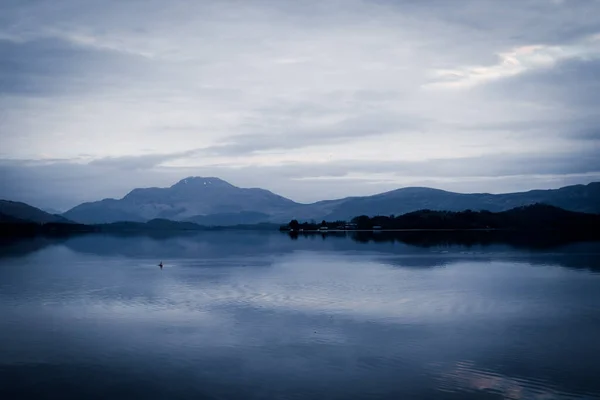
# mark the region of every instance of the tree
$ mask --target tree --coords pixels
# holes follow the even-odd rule
[[[298,230],[300,225],[298,221],[295,219],[293,220],[291,220],[288,226],[289,226],[289,228],[294,230]]]
[[[324,219],[321,223],[322,228],[323,227],[326,227],[327,225],[327,223]]]
[[[352,219],[352,222],[356,224],[358,229],[371,229],[372,227],[372,223],[370,218],[366,215],[361,215],[363,216],[359,216]]]

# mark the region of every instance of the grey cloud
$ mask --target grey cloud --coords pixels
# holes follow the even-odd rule
[[[579,139],[581,140],[594,142],[597,147],[600,156],[600,128],[598,123],[594,125],[590,124],[590,125],[582,129],[577,129],[572,133],[571,137],[575,139]]]
[[[201,151],[197,149],[192,149],[192,150],[174,153],[164,154],[152,154],[136,156],[106,157],[94,160],[87,164],[93,167],[103,167],[127,170],[147,170],[166,162],[192,156],[197,154]]]
[[[600,173],[600,159],[594,149],[574,155],[570,153],[553,155],[530,153],[518,155],[510,154],[494,154],[487,156],[450,159],[438,159],[423,161],[365,161],[351,160],[322,163],[291,163],[274,166],[243,167],[246,172],[262,176],[273,174],[292,179],[330,177],[343,177],[353,173],[364,174],[393,174],[399,177],[434,177],[447,178],[515,176]],[[218,167],[225,171],[228,167]]]
[[[473,124],[449,124],[448,127],[461,131],[469,131],[475,134],[484,134],[497,132],[501,131],[506,132],[517,132],[523,136],[530,136],[539,138],[540,141],[545,140],[552,140],[558,137],[568,137],[572,142],[583,141],[600,141],[600,118],[596,115],[579,115],[568,118],[561,116],[557,117],[551,113],[547,114],[544,119],[534,119],[518,121],[509,121]]]
[[[600,22],[594,15],[600,11],[600,3],[596,0],[584,0],[557,2],[546,0],[507,0],[500,2],[493,0],[468,0],[457,2],[451,2],[443,0],[415,1],[391,0],[378,0],[377,3],[386,5],[411,15],[417,15],[425,20],[435,19],[446,21],[453,25],[465,28],[469,32],[485,37],[493,36],[497,40],[503,40],[505,44],[536,43],[561,44],[583,36],[600,32]]]
[[[481,86],[477,91],[493,98],[505,98],[509,96],[517,100],[537,102],[542,104],[547,103],[561,103],[565,106],[573,108],[582,105],[596,105],[600,103],[600,73],[600,58],[595,59],[570,59],[559,62],[552,68],[534,70],[515,76],[492,82]]]
[[[422,129],[426,120],[415,116],[387,113],[367,113],[345,119],[339,122],[319,127],[291,127],[276,133],[257,134],[246,134],[229,138],[226,143],[215,145],[202,150],[205,154],[224,156],[251,154],[261,151],[270,150],[281,150],[298,149],[312,146],[338,143],[357,138],[372,137],[375,141],[377,136],[392,133],[401,133],[412,132]]]
[[[598,172],[600,83],[598,59],[571,59],[461,91],[424,93],[420,88],[432,70],[498,64],[498,54],[520,46],[578,44],[581,38],[600,32],[600,2],[591,0],[565,1],[559,4],[544,0],[449,0],[303,1],[186,2],[184,7],[166,5],[163,1],[149,0],[141,7],[136,2],[106,1],[22,2],[9,0],[0,3],[0,107],[0,120],[0,138],[4,139],[3,155],[13,158],[45,153],[58,157],[96,151],[80,143],[98,143],[96,157],[123,153],[115,139],[123,139],[132,156],[104,157],[85,165],[58,159],[39,164],[0,163],[0,194],[63,206],[85,200],[124,195],[132,187],[165,185],[187,175],[216,175],[242,186],[255,185],[301,197],[307,189],[313,197],[338,197],[363,191],[394,187],[370,177],[358,184],[346,178],[348,174],[389,174],[419,182],[456,180],[447,187],[478,189],[470,178],[520,177],[528,185],[536,185],[534,175],[592,174]],[[374,142],[393,132],[395,144],[418,133],[428,143],[444,135],[487,136],[502,144],[505,135],[527,139],[529,154],[465,157],[414,162],[355,161],[347,148],[341,153],[349,159],[321,164],[297,163],[274,167],[223,165],[189,169],[161,168],[162,163],[186,158],[207,164],[206,156],[251,156],[263,151],[304,149],[310,157],[310,147],[342,145],[366,136]],[[566,144],[564,154],[537,153],[534,145],[559,141]],[[297,178],[339,177],[335,184]],[[142,147],[152,149],[156,154],[137,155]],[[111,139],[103,143],[105,124]],[[24,102],[12,101],[15,94]],[[18,135],[25,140],[10,140]]]
[[[79,92],[110,84],[114,85],[116,81],[138,77],[147,73],[148,65],[146,61],[137,57],[104,49],[92,49],[88,47],[83,47],[57,38],[48,38],[23,41],[3,40],[0,36],[0,93],[41,95]],[[136,71],[135,75],[129,74],[132,70]]]
[[[460,129],[479,130],[508,130],[514,132],[529,132],[537,135],[542,140],[558,136],[575,140],[600,140],[598,128],[600,124],[600,116],[597,111],[600,107],[600,59],[571,59],[560,62],[552,68],[530,71],[517,76],[488,83],[473,90],[474,93],[496,101],[500,101],[509,98],[514,102],[534,105],[547,110],[542,114],[538,113],[534,118],[523,121],[512,121],[466,125],[462,124]],[[596,143],[596,150],[600,155],[600,148]]]

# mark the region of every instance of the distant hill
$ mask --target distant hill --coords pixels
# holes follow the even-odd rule
[[[582,213],[565,210],[551,205],[537,203],[532,205],[517,207],[506,211],[498,212],[465,210],[461,211],[445,211],[426,209],[411,212],[396,216],[377,216],[361,215],[350,219],[352,229],[368,230],[463,230],[482,229],[486,230],[549,231],[575,232],[600,235],[600,214]],[[106,232],[116,233],[137,232],[166,232],[235,229],[268,230],[277,229],[278,225],[262,222],[251,222],[263,218],[265,214],[248,212],[235,214],[215,214],[211,216],[195,217],[191,219],[203,221],[203,225],[189,221],[177,221],[161,218],[156,218],[146,222],[123,221],[101,224],[85,224],[75,223],[58,216],[53,216],[23,203],[0,201],[3,211],[11,211],[12,215],[0,212],[0,236],[35,235],[39,234],[66,235],[81,233]],[[288,227],[294,231],[319,229],[323,223],[316,223],[291,221]],[[325,224],[330,229],[344,229],[345,223],[331,220]],[[245,223],[233,223],[241,219],[245,219]],[[29,218],[25,219],[13,215]]]
[[[123,205],[118,200],[112,199],[105,199],[97,202],[84,203],[66,212],[62,215],[67,218],[83,224],[100,224],[125,221],[132,222],[144,222],[148,220],[135,212],[135,206],[129,205],[130,210],[125,210]]]
[[[328,214],[322,217],[327,220],[344,220],[359,215],[398,215],[422,209],[453,211],[472,210],[486,210],[494,212],[504,211],[517,207],[540,203],[551,205],[572,211],[600,214],[600,183],[591,183],[587,185],[569,186],[554,190],[536,190],[518,193],[500,194],[463,194],[428,188],[405,188],[372,196],[364,197],[349,198],[334,205]]]
[[[0,238],[44,235],[55,236],[64,236],[93,233],[126,234],[175,234],[199,231],[242,230],[251,230],[255,231],[262,230],[274,231],[278,229],[278,224],[263,223],[222,226],[202,226],[192,222],[176,221],[164,219],[154,219],[147,222],[134,222],[126,221],[91,225],[72,223],[46,223],[42,224],[18,219],[0,213]]]
[[[30,222],[17,218],[1,213],[0,214],[0,223],[5,224],[9,224],[7,223],[14,224],[30,223]]]
[[[420,210],[397,216],[378,216],[370,217],[366,215],[358,216],[351,220],[353,229],[364,230],[451,230],[490,229],[514,230],[525,231],[529,230],[542,231],[554,230],[563,231],[585,231],[600,235],[600,215],[568,211],[554,206],[543,204],[534,204],[500,212],[478,211],[454,211]],[[287,227],[293,230],[318,230],[323,223],[314,224],[292,221]],[[340,224],[334,221],[328,221],[325,226],[330,229],[337,229]]]
[[[202,216],[239,213],[241,220],[248,217],[248,213],[261,213],[267,215],[266,219],[256,222],[266,222],[273,215],[287,211],[299,204],[264,189],[249,189],[237,187],[217,178],[190,177],[180,181],[168,188],[157,188],[135,189],[121,199],[106,199],[98,202],[84,203],[66,212],[63,216],[78,222],[91,224],[124,221],[143,222],[157,218],[175,220],[193,220],[201,219]]]
[[[241,224],[272,223],[286,223],[292,219],[311,220],[348,220],[358,215],[398,215],[424,209],[452,211],[473,210],[504,211],[517,207],[542,203],[573,211],[600,214],[600,183],[570,186],[554,190],[534,190],[526,192],[502,194],[477,193],[471,194],[456,193],[437,189],[414,187],[404,188],[371,196],[355,197],[322,201],[310,204],[301,204],[263,189],[247,189],[237,187],[217,178],[189,177],[167,188],[135,189],[121,199],[106,199],[101,201],[82,204],[62,214],[67,219],[86,224],[107,223],[121,221],[144,222],[157,218],[192,222],[209,226],[225,226]]]
[[[37,235],[67,235],[89,233],[97,233],[101,232],[114,233],[143,232],[164,232],[187,231],[195,231],[204,230],[208,228],[189,222],[182,222],[159,219],[155,219],[144,223],[138,222],[118,222],[107,224],[90,225],[71,223],[52,222],[42,224],[30,221],[20,220],[0,213],[0,237],[5,236],[13,237]]]
[[[0,214],[2,214],[1,221],[3,222],[22,222],[45,223],[72,223],[67,219],[59,215],[54,215],[43,211],[37,208],[24,203],[5,200],[0,200]]]

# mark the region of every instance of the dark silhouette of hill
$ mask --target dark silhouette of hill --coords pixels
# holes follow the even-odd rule
[[[1,213],[0,214],[0,223],[5,224],[9,224],[7,223],[13,224],[17,224],[28,223],[28,221],[13,217],[12,216]]]
[[[450,211],[421,210],[404,214],[399,216],[379,216],[371,217],[364,215],[352,218],[352,229],[365,230],[460,230],[483,229],[524,230],[580,230],[600,232],[600,215],[568,211],[554,206],[543,204],[534,204],[496,213],[488,211],[476,211],[468,210],[456,212]],[[345,221],[323,222],[317,224],[301,223],[293,219],[287,227],[293,230],[317,230],[323,227],[330,229],[345,229],[346,225]]]
[[[537,231],[546,230],[579,231],[600,233],[600,214],[593,214],[568,211],[557,207],[545,204],[527,205],[500,212],[480,211],[439,211],[426,209],[407,213],[399,216],[373,216],[363,215],[352,218],[352,229],[365,230],[460,230],[481,229],[518,230],[522,231],[533,230]],[[4,235],[61,234],[89,232],[168,231],[190,231],[224,229],[273,229],[275,225],[267,223],[252,223],[261,219],[264,214],[245,212],[247,224],[235,224],[238,220],[236,214],[221,214],[216,217],[192,218],[194,220],[204,221],[204,226],[190,221],[175,221],[163,218],[156,218],[146,222],[122,221],[105,224],[77,224],[59,216],[53,216],[38,209],[22,203],[0,201],[3,211],[8,211],[13,214],[0,213],[0,229]],[[295,219],[287,226],[295,230],[315,230],[325,227],[329,229],[348,228],[346,221],[322,222],[318,224],[305,222],[301,224]],[[227,223],[222,225],[217,222],[225,219]]]
[[[54,215],[43,211],[37,208],[21,202],[10,201],[6,200],[0,200],[0,221],[17,223],[22,222],[45,223],[69,223],[73,222],[59,215]]]
[[[76,234],[95,232],[99,230],[93,226],[71,223],[49,223],[41,224],[25,221],[27,222],[0,222],[0,237],[23,237],[44,235],[53,236],[66,236]]]
[[[266,223],[242,225],[218,226],[203,226],[191,222],[173,221],[165,219],[156,219],[146,222],[136,222],[124,221],[105,224],[98,224],[52,223],[42,224],[19,220],[9,217],[5,219],[0,214],[0,236],[5,237],[34,236],[65,236],[89,233],[133,234],[168,235],[179,233],[203,231],[238,230],[273,231],[277,229],[279,225]]]

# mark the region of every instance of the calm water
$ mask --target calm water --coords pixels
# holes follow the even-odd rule
[[[534,248],[499,244],[465,246],[430,243],[427,248],[396,241],[377,243],[367,240],[360,242],[342,237],[301,237],[294,240],[282,233],[227,233],[168,237],[84,236],[59,240],[38,239],[0,244],[0,399],[12,399],[384,399],[599,399],[600,395],[600,247],[599,243],[576,243]],[[157,265],[161,259],[166,264],[162,271]]]

